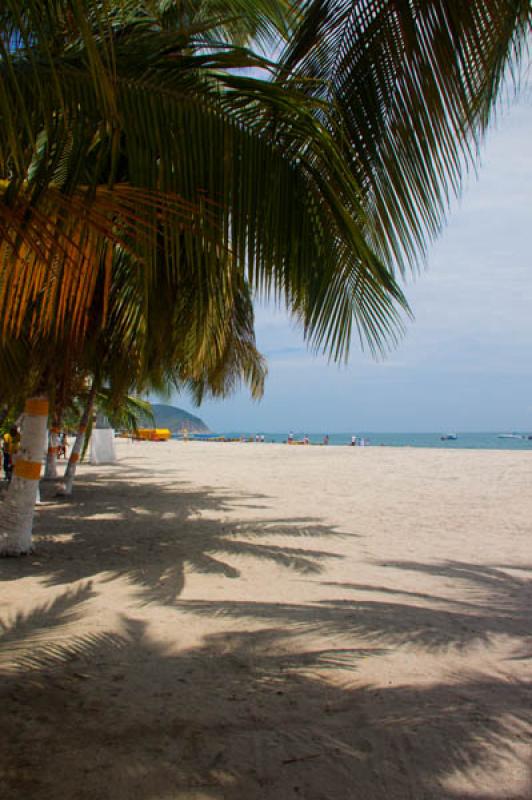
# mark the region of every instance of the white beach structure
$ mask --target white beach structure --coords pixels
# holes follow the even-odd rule
[[[117,462],[115,443],[114,431],[110,426],[106,418],[101,415],[97,415],[96,423],[92,431],[90,447],[90,465],[109,464],[113,464]]]

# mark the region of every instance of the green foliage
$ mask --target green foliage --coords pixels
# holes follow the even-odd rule
[[[138,428],[147,422],[154,427],[155,420],[150,402],[138,397],[130,396],[125,397],[121,402],[117,403],[110,391],[104,388],[99,391],[96,399],[95,408],[96,414],[103,414],[108,420],[112,428],[119,430],[125,430],[129,432],[136,432]]]
[[[451,3],[444,0],[124,0],[103,4],[97,0],[5,0],[0,11],[0,264],[0,378],[25,360],[23,381],[55,386],[59,398],[75,394],[77,377],[92,373],[118,397],[153,386],[188,387],[199,401],[207,391],[222,396],[244,380],[259,398],[266,368],[254,342],[252,296],[272,297],[295,315],[309,344],[337,360],[346,358],[354,331],[376,353],[397,341],[407,304],[394,275],[417,261],[441,224],[451,192],[457,190],[496,102],[506,68],[519,65],[530,28],[530,3],[523,0],[494,0]]]
[[[300,79],[282,78],[272,81],[242,75],[243,67],[272,71],[273,65],[240,43],[261,34],[264,20],[269,31],[278,30],[285,3],[263,2],[244,3],[186,3],[170,4],[118,2],[106,7],[93,0],[59,0],[55,3],[6,1],[1,17],[0,168],[5,181],[0,210],[13,233],[3,244],[13,264],[5,273],[0,309],[10,309],[16,333],[26,324],[38,338],[44,330],[83,339],[89,327],[87,300],[94,298],[100,269],[106,274],[101,300],[105,310],[116,247],[125,252],[142,275],[146,297],[161,294],[159,280],[164,274],[180,285],[199,287],[197,305],[222,306],[235,281],[248,281],[251,290],[285,303],[299,319],[308,341],[337,358],[346,356],[354,328],[375,349],[396,337],[399,324],[398,309],[406,304],[390,270],[375,251],[372,221],[364,208],[362,188],[349,169],[341,149],[342,134],[330,108],[311,97]],[[249,27],[248,35],[233,42],[233,19]]]
[[[515,76],[526,47],[532,19],[530,0],[469,0],[465,3],[446,0],[302,0],[302,22],[281,59],[280,74],[287,72],[307,83],[309,94],[333,109],[343,135],[343,154],[364,194],[364,206],[375,223],[371,232],[377,252],[385,263],[412,264],[425,252],[427,242],[438,232],[451,193],[458,191],[463,173],[474,162],[480,139],[491,117],[506,73]],[[330,127],[324,114],[324,125]]]

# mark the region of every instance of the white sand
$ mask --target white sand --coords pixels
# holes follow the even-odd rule
[[[0,561],[0,614],[6,630],[0,640],[0,798],[96,798],[152,800],[316,800],[437,799],[514,800],[532,798],[532,453],[201,443],[123,443],[119,443],[120,465],[102,468],[83,467],[72,501],[54,500],[50,485],[41,490],[46,503],[38,509],[35,556]]]

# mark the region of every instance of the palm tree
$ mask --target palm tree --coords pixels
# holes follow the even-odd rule
[[[78,409],[78,428],[74,442],[66,467],[64,475],[64,481],[58,490],[58,496],[71,496],[78,462],[84,458],[92,434],[94,417],[101,413],[108,417],[113,427],[119,427],[134,431],[138,426],[139,421],[143,416],[154,421],[150,403],[139,398],[130,396],[123,398],[119,401],[112,393],[104,387],[98,387],[95,376],[89,382],[88,390],[85,397],[76,398],[78,407],[81,400],[82,411],[80,415]]]
[[[77,464],[88,436],[94,405],[105,395],[106,416],[120,418],[128,407],[133,411],[128,393],[132,391],[144,393],[151,391],[165,393],[172,389],[191,394],[196,403],[200,403],[206,394],[216,397],[228,396],[242,381],[249,387],[252,397],[259,399],[263,394],[266,369],[264,360],[256,348],[253,326],[253,308],[248,286],[244,283],[238,284],[233,292],[225,292],[225,305],[220,307],[218,294],[214,291],[211,299],[216,299],[214,310],[207,301],[202,309],[195,308],[192,298],[168,281],[161,281],[160,289],[164,289],[162,302],[147,304],[141,302],[142,297],[134,291],[134,282],[128,280],[128,303],[124,301],[123,285],[116,269],[116,284],[110,292],[111,310],[107,324],[86,348],[85,357],[93,360],[92,372],[75,442],[68,462],[61,494],[71,495]],[[128,320],[129,335],[124,333],[123,316]]]
[[[68,462],[62,494],[70,494],[86,431],[92,416],[93,405],[103,386],[108,384],[109,408],[119,409],[130,391],[166,390],[171,384],[175,389],[191,391],[198,404],[206,392],[221,397],[229,393],[242,381],[249,385],[252,395],[257,398],[262,395],[266,371],[264,361],[256,349],[253,328],[253,309],[248,287],[235,272],[236,282],[197,308],[181,286],[162,279],[158,288],[164,293],[163,301],[148,303],[143,300],[143,281],[131,279],[129,260],[120,253],[113,274],[105,317],[96,290],[88,326],[91,336],[84,339],[82,349],[74,338],[69,336],[57,342],[52,338],[42,339],[32,349],[23,339],[7,340],[5,348],[0,348],[0,371],[11,386],[25,385],[27,395],[46,381],[53,389],[53,418],[59,420],[88,383],[78,434]],[[0,524],[4,549],[13,553],[31,542],[30,516],[22,515],[25,527],[16,524],[20,494],[9,490],[5,507],[10,509],[6,525]],[[15,475],[13,481],[16,489],[24,479],[23,487],[37,488],[37,480]],[[219,270],[220,280],[226,280],[223,270]],[[41,435],[40,446],[44,447]]]
[[[225,276],[221,267],[218,274],[222,283],[232,277],[234,286],[220,286],[220,294],[215,291],[199,307],[180,284],[163,277],[158,284],[162,299],[149,303],[143,294],[143,284],[125,254],[118,253],[105,316],[97,299],[98,287],[89,318],[88,329],[91,335],[83,340],[83,349],[69,336],[58,344],[52,339],[41,341],[37,359],[35,350],[26,347],[22,361],[14,360],[8,347],[0,348],[0,364],[12,384],[19,385],[25,375],[31,375],[33,384],[26,382],[26,392],[31,394],[31,388],[46,379],[51,387],[52,425],[58,425],[77,397],[83,397],[79,428],[67,467],[62,493],[70,494],[78,460],[90,429],[93,407],[105,394],[107,414],[115,415],[127,406],[130,392],[167,391],[171,388],[191,393],[198,404],[206,392],[217,397],[228,395],[242,381],[248,385],[254,398],[262,396],[266,371],[264,360],[256,349],[253,326],[253,309],[249,288],[236,273]],[[49,447],[45,477],[57,478],[54,441]],[[188,285],[188,290],[197,296],[202,288]],[[15,539],[7,532],[10,543]]]
[[[223,37],[231,28],[215,9],[221,4],[207,3],[199,25],[198,3],[183,3],[177,24],[156,4],[121,3],[104,10],[95,0],[66,0],[45,6],[8,1],[0,14],[1,71],[0,108],[0,242],[2,270],[0,305],[4,336],[27,337],[32,348],[44,339],[67,337],[80,348],[87,337],[95,297],[106,316],[117,251],[124,252],[142,277],[145,298],[159,297],[160,275],[170,275],[175,284],[201,286],[194,306],[223,307],[235,276],[248,281],[252,290],[284,300],[302,322],[307,339],[338,358],[346,354],[354,323],[374,348],[394,332],[403,298],[390,272],[372,251],[369,221],[360,202],[360,189],[346,170],[338,144],[314,112],[316,104],[291,80],[274,82],[234,75],[227,69],[247,67],[271,68],[265,59]],[[6,503],[5,523],[14,531],[23,517],[26,531],[14,551],[27,551],[32,513],[28,509],[34,496],[47,415],[48,374],[43,374],[35,396],[28,401],[21,453]],[[250,18],[255,29],[266,5],[278,15],[283,3],[261,1]],[[187,345],[197,328],[192,324]]]
[[[357,321],[374,347],[393,328],[395,303],[403,300],[391,274],[373,253],[368,221],[360,202],[360,188],[348,174],[336,141],[317,117],[317,104],[291,81],[269,81],[232,74],[228,68],[268,67],[268,62],[247,49],[212,40],[220,19],[175,30],[166,26],[166,14],[148,11],[159,4],[118,3],[105,15],[96,0],[67,0],[53,5],[45,19],[32,4],[24,4],[25,14],[15,13],[19,4],[10,0],[4,13],[3,39],[11,44],[3,52],[5,97],[3,145],[5,186],[2,209],[26,250],[15,249],[6,272],[0,310],[12,309],[15,330],[40,291],[39,325],[60,327],[68,316],[72,327],[82,336],[85,317],[80,295],[93,293],[95,254],[109,261],[114,246],[127,246],[144,268],[144,280],[153,283],[160,271],[154,265],[154,251],[162,252],[167,268],[179,273],[185,259],[205,274],[205,283],[225,253],[235,269],[246,271],[253,288],[276,293],[300,316],[308,337],[340,356],[346,352],[353,323]],[[50,286],[50,265],[55,257],[65,275]],[[48,246],[44,252],[35,252],[42,239]],[[336,279],[335,298],[330,297],[332,279]],[[3,247],[13,249],[14,241],[6,240]],[[20,284],[26,291],[14,296]],[[184,10],[199,3],[183,3]]]
[[[81,347],[88,334],[90,311],[98,299],[105,317],[117,251],[124,252],[141,275],[148,304],[157,297],[161,275],[170,275],[176,284],[202,286],[194,305],[222,303],[231,280],[220,282],[218,273],[242,276],[253,291],[285,304],[301,323],[307,342],[337,359],[346,357],[354,329],[375,352],[394,340],[400,328],[399,311],[408,307],[393,274],[416,261],[440,226],[450,191],[455,190],[492,112],[507,64],[518,64],[530,26],[530,4],[521,0],[477,0],[460,5],[440,0],[377,2],[366,0],[227,0],[182,0],[178,2],[122,2],[103,6],[95,0],[60,0],[54,4],[6,0],[0,14],[0,239],[2,336],[28,335],[32,347],[44,337],[68,336]],[[45,426],[46,379],[28,408],[28,424],[34,436],[16,472],[26,483],[37,475],[37,440]],[[250,49],[250,37],[286,36],[289,31],[293,38],[276,63]],[[98,276],[103,275],[103,288],[97,296]]]

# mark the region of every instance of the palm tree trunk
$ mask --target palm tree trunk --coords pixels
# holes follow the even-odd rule
[[[58,435],[60,428],[60,420],[56,417],[54,417],[49,433],[48,442],[48,447],[45,467],[44,478],[46,480],[54,480],[58,478],[57,467],[57,457]]]
[[[48,417],[48,399],[44,396],[37,396],[26,400],[23,424],[22,424],[20,448],[16,458],[12,479],[4,500],[0,522],[0,556],[13,556],[30,553],[32,546],[32,529],[35,504],[37,499]]]
[[[84,411],[81,417],[78,430],[65,472],[64,479],[64,483],[58,493],[63,496],[67,496],[72,495],[73,483],[82,448],[89,419],[93,407],[97,389],[95,379],[91,386]]]

